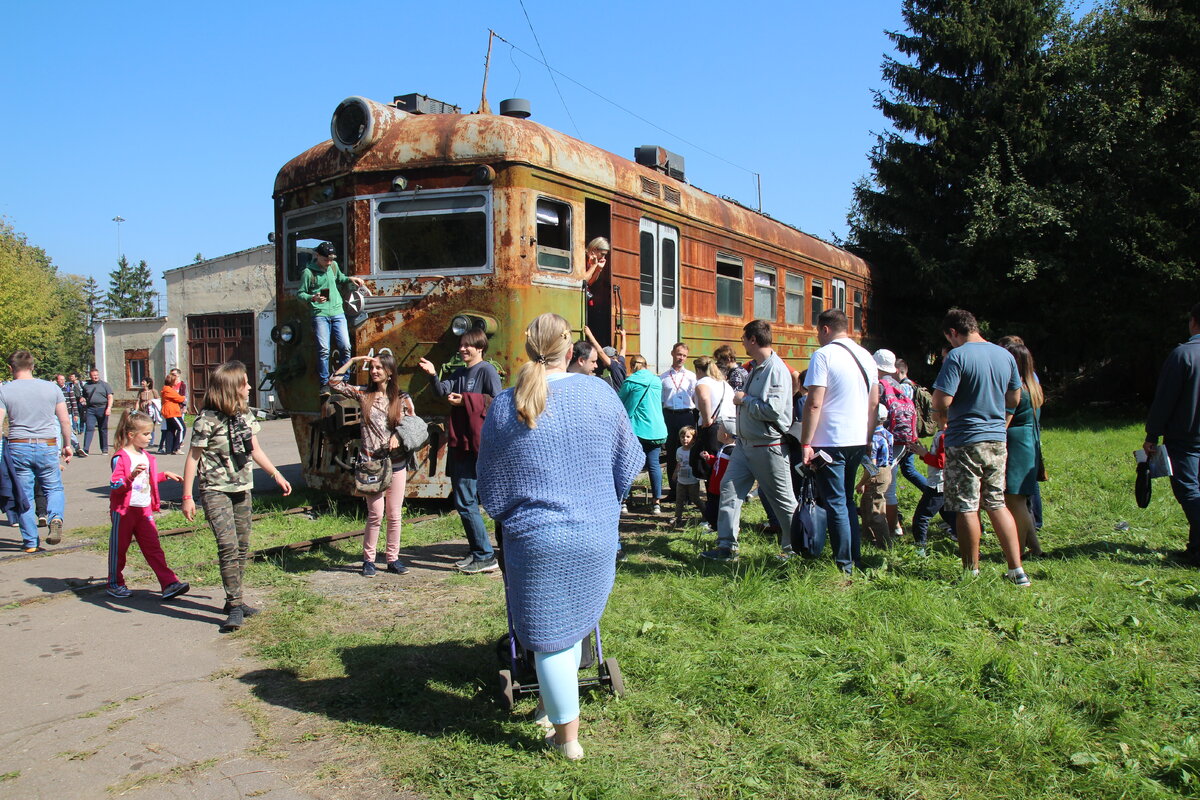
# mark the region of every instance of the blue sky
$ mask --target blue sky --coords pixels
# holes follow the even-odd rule
[[[353,94],[387,102],[395,95],[416,91],[474,110],[479,100],[488,27],[530,54],[539,50],[518,0],[417,3],[214,2],[201,4],[49,2],[10,3],[5,12],[6,42],[0,53],[7,119],[0,129],[0,214],[48,254],[63,272],[94,276],[104,286],[117,258],[117,215],[122,215],[121,248],[130,260],[146,259],[155,274],[190,262],[197,252],[212,257],[264,243],[272,225],[271,194],[275,173],[290,157],[329,137],[329,118],[340,100]],[[879,66],[890,45],[883,31],[900,27],[899,0],[851,0],[845,3],[608,2],[600,5],[524,0],[548,62],[565,74],[686,141],[644,123],[560,76],[557,92],[544,67],[499,41],[494,45],[488,95],[495,110],[504,97],[528,97],[536,120],[630,159],[637,144],[659,144],[684,156],[691,184],[754,205],[755,179],[745,169],[761,173],[764,211],[819,236],[843,235],[853,182],[867,172],[866,155],[885,121],[873,105],[872,91],[882,87]]]

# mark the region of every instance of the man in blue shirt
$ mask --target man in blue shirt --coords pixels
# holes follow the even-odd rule
[[[1188,322],[1190,338],[1175,348],[1164,362],[1145,428],[1147,435],[1142,447],[1150,457],[1157,451],[1159,436],[1163,437],[1172,469],[1171,483],[1175,497],[1182,507],[1189,524],[1189,542],[1182,559],[1188,564],[1200,567],[1200,303],[1191,308]]]
[[[957,536],[964,569],[978,575],[981,524],[978,513],[981,507],[987,512],[1009,567],[1007,578],[1018,586],[1030,586],[1030,581],[1022,569],[1018,533],[1014,520],[1005,505],[1006,429],[1007,423],[1020,399],[1021,385],[1018,368],[1012,356],[1003,348],[988,342],[981,336],[976,319],[970,312],[956,308],[950,310],[942,322],[942,332],[951,348],[934,383],[933,404],[935,411],[949,417],[946,431],[945,504],[947,510],[958,513]]]

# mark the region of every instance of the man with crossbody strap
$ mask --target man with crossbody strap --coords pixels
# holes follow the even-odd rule
[[[815,470],[818,491],[827,511],[828,535],[838,567],[849,575],[860,560],[860,526],[853,500],[857,471],[867,450],[875,425],[879,393],[876,365],[872,355],[849,337],[847,315],[839,309],[826,309],[817,319],[818,339],[822,346],[812,356],[806,378],[808,391],[801,434],[803,463],[814,466],[829,461]],[[825,456],[818,459],[818,451]]]

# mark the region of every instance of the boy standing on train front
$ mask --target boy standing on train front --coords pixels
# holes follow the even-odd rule
[[[351,353],[347,323],[343,309],[343,301],[339,288],[349,282],[359,286],[365,285],[363,279],[343,274],[336,261],[336,253],[332,244],[323,242],[314,249],[315,263],[310,262],[303,274],[297,297],[309,303],[314,315],[313,322],[314,336],[317,348],[317,371],[322,394],[328,394],[330,338],[337,353],[338,362],[333,369],[339,369],[349,360]]]

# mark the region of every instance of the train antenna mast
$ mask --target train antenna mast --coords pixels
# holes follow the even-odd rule
[[[485,59],[485,66],[480,105],[479,106],[476,113],[483,114],[492,114],[487,98],[487,86],[490,63],[490,57],[495,34],[494,30],[489,29],[489,36],[487,52]]]

